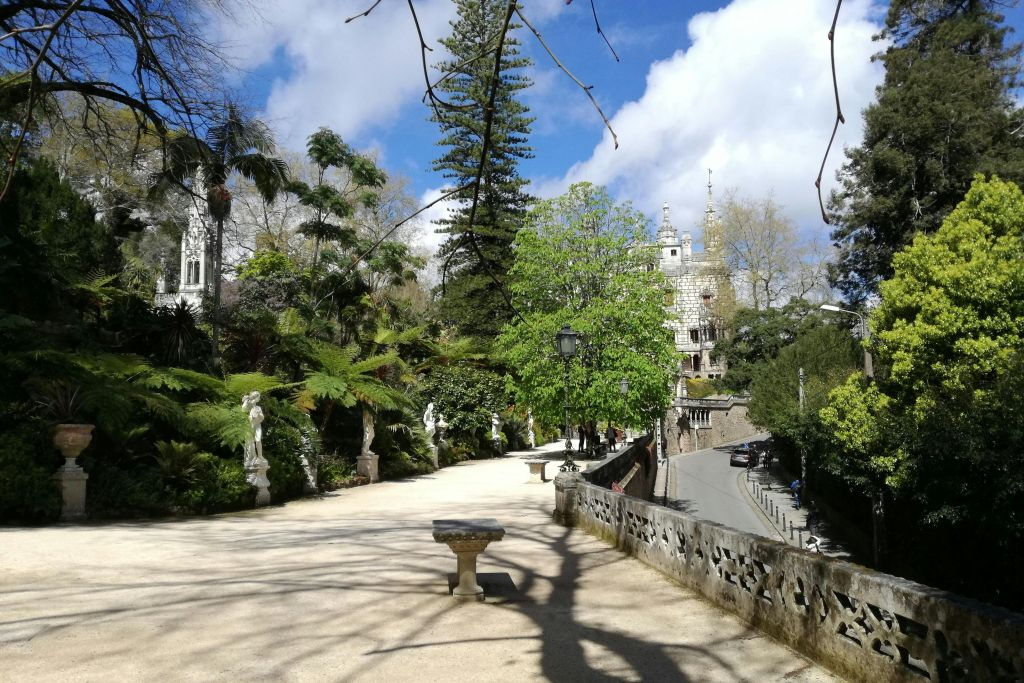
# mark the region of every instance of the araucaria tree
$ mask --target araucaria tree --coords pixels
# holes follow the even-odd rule
[[[1024,148],[1019,137],[1024,116],[1011,94],[1020,80],[1019,44],[1006,44],[1007,31],[997,10],[1007,4],[998,0],[892,0],[881,38],[892,43],[879,57],[886,67],[885,81],[877,90],[877,101],[866,109],[863,144],[846,152],[849,158],[840,173],[841,187],[829,202],[836,226],[831,236],[840,251],[830,277],[851,302],[860,301],[877,290],[879,281],[892,275],[891,256],[912,241],[914,234],[934,232],[967,191],[974,173],[993,173],[1018,182],[1024,180]]]
[[[568,325],[581,334],[579,355],[569,363],[569,401],[573,423],[625,419],[632,425],[648,424],[662,415],[669,405],[676,356],[671,333],[664,325],[666,284],[661,273],[653,269],[655,253],[643,244],[647,241],[646,219],[628,205],[615,205],[603,188],[583,183],[573,185],[564,196],[538,203],[517,235],[515,246],[517,258],[511,272],[510,287],[514,302],[525,317],[506,326],[497,343],[514,374],[508,379],[517,404],[531,407],[535,415],[552,425],[563,423],[564,366],[556,351],[554,339],[561,326]],[[625,397],[619,387],[622,378],[630,383]]]
[[[531,198],[522,190],[527,182],[518,175],[517,162],[533,155],[526,141],[532,120],[525,105],[517,99],[518,93],[532,83],[521,71],[530,64],[530,59],[519,55],[513,23],[503,43],[497,72],[498,84],[491,100],[495,70],[495,50],[509,4],[504,0],[457,0],[459,18],[451,23],[452,35],[441,41],[452,57],[436,65],[438,71],[449,75],[435,88],[452,107],[437,106],[432,120],[440,126],[442,136],[438,143],[445,151],[433,164],[455,188],[474,182],[480,169],[487,111],[491,112],[488,153],[483,163],[477,206],[470,226],[472,188],[458,195],[458,207],[451,217],[438,222],[448,236],[437,254],[446,265],[441,311],[443,319],[464,334],[494,336],[513,315],[501,289],[513,261],[512,244]]]

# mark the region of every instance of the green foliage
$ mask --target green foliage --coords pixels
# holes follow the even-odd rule
[[[520,55],[515,32],[518,26],[512,23],[504,42],[491,123],[491,143],[484,167],[471,237],[468,232],[472,192],[468,190],[457,196],[459,207],[451,218],[438,221],[441,231],[449,235],[437,255],[448,263],[448,272],[440,307],[443,320],[463,334],[492,338],[512,315],[494,278],[504,281],[514,260],[512,244],[530,199],[524,191],[526,181],[518,174],[518,162],[533,156],[527,142],[532,121],[527,108],[518,98],[521,91],[532,83],[523,73],[532,61]],[[445,109],[441,118],[433,117],[442,132],[438,145],[444,151],[433,164],[455,188],[475,180],[481,161],[481,139],[494,71],[494,36],[501,29],[508,4],[502,0],[456,0],[457,20],[451,23],[453,33],[440,41],[451,57],[435,65],[439,72],[454,74],[440,82],[436,91],[459,109]]]
[[[272,250],[258,250],[243,263],[237,271],[237,275],[240,280],[256,278],[263,278],[278,275],[288,275],[294,273],[296,269],[294,264],[286,254]]]
[[[775,358],[754,366],[750,389],[751,397],[748,416],[752,423],[780,437],[809,448],[822,438],[818,411],[826,404],[830,390],[842,384],[859,367],[860,358],[855,340],[846,329],[823,325],[806,331],[791,344],[781,349]],[[805,373],[805,410],[801,413],[799,402],[799,370],[802,366]]]
[[[452,365],[435,367],[421,385],[420,394],[435,402],[435,415],[443,415],[449,425],[446,438],[450,441],[462,442],[472,449],[489,439],[492,412],[503,412],[509,403],[503,377],[492,370],[477,367],[465,362]]]
[[[1020,46],[1006,43],[1008,29],[998,11],[1006,4],[996,0],[973,0],[969,2],[922,2],[918,0],[900,0],[890,3],[885,28],[879,37],[891,43],[879,57],[887,69],[884,82],[877,92],[877,101],[865,110],[864,140],[860,146],[847,150],[848,161],[839,175],[843,186],[830,202],[838,224],[832,235],[840,254],[830,276],[851,301],[859,301],[875,291],[881,279],[893,273],[892,255],[910,242],[917,233],[933,233],[966,193],[975,172],[996,173],[1018,182],[1024,181],[1024,149],[1017,135],[1022,112],[1012,96],[1020,77]]]
[[[822,417],[833,428],[833,445],[883,492],[892,494],[904,511],[897,518],[920,530],[920,542],[904,547],[929,558],[926,538],[933,544],[951,535],[961,540],[963,552],[981,552],[1000,557],[1019,557],[1024,551],[1024,428],[1024,396],[1019,379],[1024,368],[1024,270],[1024,195],[1014,183],[977,178],[961,204],[951,212],[935,235],[916,237],[913,243],[893,258],[894,275],[880,287],[881,303],[870,315],[877,372],[876,385],[865,386],[852,380],[834,394]],[[1024,604],[1024,596],[1016,586],[1016,567],[1000,562],[986,567],[985,577],[964,571],[956,577],[910,556],[945,585],[967,582],[963,589],[1015,604]]]
[[[700,378],[686,379],[687,391],[687,396],[696,399],[706,398],[717,393],[714,385],[708,381]]]
[[[665,289],[663,275],[646,267],[653,264],[654,252],[641,246],[646,240],[646,219],[627,205],[615,205],[605,190],[586,183],[573,185],[564,196],[537,203],[516,240],[516,258],[510,289],[526,320],[507,325],[497,343],[512,374],[508,383],[518,405],[531,407],[537,417],[550,424],[563,423],[564,364],[555,351],[555,334],[566,324],[581,334],[580,355],[569,364],[569,401],[573,420],[620,420],[625,414],[630,424],[648,424],[662,414],[669,404],[676,356],[670,333],[664,326],[665,314],[661,292]],[[630,383],[625,400],[618,386],[623,377]]]
[[[51,433],[37,422],[15,430],[0,429],[0,523],[37,523],[54,521],[59,517],[61,508],[61,495],[52,477],[56,464],[52,446],[42,437]]]
[[[742,308],[736,311],[728,323],[729,333],[715,344],[715,352],[727,363],[728,371],[721,381],[722,386],[728,390],[739,391],[748,390],[758,366],[775,358],[781,350],[809,331],[822,325],[823,321],[814,304],[800,299],[794,300],[780,308]]]

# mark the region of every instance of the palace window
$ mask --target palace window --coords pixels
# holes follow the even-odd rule
[[[691,328],[689,331],[690,341],[692,343],[699,343],[700,339],[700,333],[699,329],[695,328]]]
[[[675,249],[671,249],[671,256],[676,256],[677,254],[677,250]]]
[[[186,264],[186,284],[198,284],[200,279],[200,265],[198,260],[189,260]]]
[[[709,409],[692,408],[689,411],[689,422],[691,426],[698,427],[709,427],[711,426]]]

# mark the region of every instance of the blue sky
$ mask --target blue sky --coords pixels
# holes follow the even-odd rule
[[[523,52],[535,60],[530,72],[535,84],[524,95],[536,119],[531,140],[536,156],[520,165],[534,195],[551,196],[578,179],[607,184],[618,199],[629,200],[654,220],[663,201],[670,202],[678,229],[694,228],[702,210],[708,166],[713,168],[717,194],[731,189],[748,196],[774,195],[810,239],[827,242],[827,227],[820,223],[813,184],[834,116],[826,35],[835,5],[833,0],[596,0],[601,23],[622,60],[617,63],[596,33],[587,0],[523,0],[524,9],[565,64],[592,89],[620,137],[620,148],[613,151],[603,126],[584,95],[554,65],[533,36],[523,29],[519,33]],[[404,1],[386,0],[368,17],[345,24],[344,19],[366,8],[369,0],[257,2],[257,12],[241,9],[220,29],[242,71],[241,84],[254,109],[266,117],[284,146],[301,151],[306,136],[319,125],[330,126],[357,148],[375,150],[386,169],[409,177],[412,191],[423,200],[437,196],[444,180],[431,170],[437,132],[422,101],[422,74],[415,32]],[[882,71],[869,58],[881,46],[873,41],[886,7],[866,0],[846,0],[837,33],[840,91],[847,119],[825,176],[830,184],[844,144],[857,144],[861,135],[860,110],[870,102]],[[426,40],[437,49],[454,11],[451,0],[416,0]],[[1024,11],[1009,10],[1008,22],[1021,29]]]

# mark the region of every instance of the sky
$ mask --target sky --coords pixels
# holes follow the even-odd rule
[[[519,165],[533,195],[550,198],[581,179],[607,186],[618,201],[630,201],[653,221],[660,220],[662,204],[668,201],[677,230],[691,230],[699,243],[698,222],[705,207],[709,167],[716,197],[731,189],[752,199],[772,194],[806,237],[827,244],[828,227],[821,221],[814,181],[836,116],[827,39],[836,0],[595,0],[601,25],[622,61],[617,62],[595,29],[589,1],[520,0],[525,12],[566,67],[589,86],[619,137],[618,150],[583,92],[555,64],[525,27],[517,31],[522,52],[534,61],[527,73],[534,83],[522,95],[535,120],[530,138],[535,156]],[[246,0],[214,27],[236,66],[238,86],[284,147],[302,151],[306,137],[320,126],[330,127],[356,148],[373,151],[387,171],[408,176],[412,189],[424,203],[440,196],[445,180],[432,168],[438,132],[423,101],[423,72],[416,30],[405,1],[382,0],[369,16],[344,22],[373,4],[371,0]],[[883,46],[871,40],[884,19],[885,3],[849,0],[842,4],[835,45],[840,98],[847,123],[841,127],[825,170],[824,191],[832,187],[844,146],[860,143],[861,117],[884,73],[870,58]],[[444,56],[438,40],[448,34],[455,10],[452,0],[415,0],[431,64]],[[432,250],[441,238],[425,225],[418,242]],[[1011,25],[1024,26],[1020,9],[1007,15]],[[444,214],[440,204],[423,215],[430,219]]]

